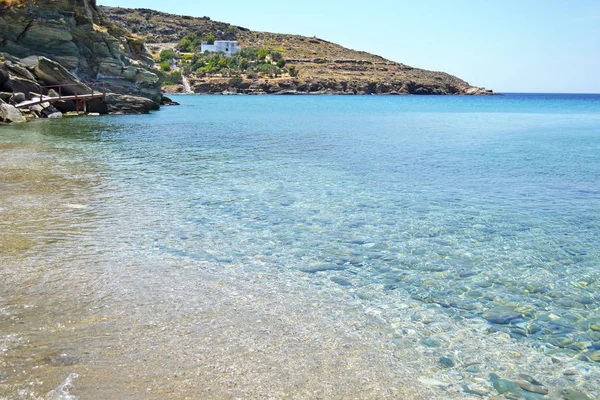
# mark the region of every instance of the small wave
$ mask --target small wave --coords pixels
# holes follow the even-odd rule
[[[58,387],[47,393],[46,400],[78,400],[78,397],[71,395],[69,392],[72,387],[73,380],[78,379],[79,375],[75,373],[71,373]]]

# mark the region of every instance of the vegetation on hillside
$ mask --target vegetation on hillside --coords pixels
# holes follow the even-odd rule
[[[274,52],[264,49],[245,48],[230,57],[226,57],[221,54],[215,54],[209,53],[195,55],[191,61],[185,65],[184,71],[189,74],[195,74],[201,77],[219,74],[224,77],[239,76],[243,74],[254,76],[258,75],[272,78],[281,76],[289,72],[285,68],[285,62],[280,56],[276,62]]]
[[[365,52],[352,50],[316,37],[251,31],[245,28],[212,20],[208,17],[198,18],[164,13],[146,9],[128,9],[101,7],[112,22],[134,32],[148,43],[161,47],[171,46],[182,53],[191,55],[192,59],[178,61],[185,72],[201,77],[206,85],[212,79],[220,85],[223,78],[236,77],[257,80],[271,78],[293,78],[293,82],[285,87],[290,88],[297,87],[312,92],[326,90],[349,93],[408,93],[431,94],[464,93],[474,89],[465,81],[446,73],[415,68]],[[230,60],[220,55],[209,55],[199,54],[202,40],[209,42],[216,40],[236,40],[243,48],[257,53],[236,55]],[[166,70],[171,66],[161,65]],[[269,88],[276,84],[268,83]]]
[[[201,52],[202,39],[195,33],[189,33],[175,46],[179,51],[165,49],[160,52],[156,60],[162,72],[167,73],[172,71],[174,63],[181,67],[184,73],[198,78],[215,76],[226,77],[245,77],[250,79],[258,77],[267,77],[274,78],[286,75],[297,76],[299,71],[295,66],[291,65],[286,68],[287,62],[279,51],[262,48],[244,48],[232,56],[228,57],[221,53]],[[204,39],[209,43],[214,41],[214,35],[208,34]]]

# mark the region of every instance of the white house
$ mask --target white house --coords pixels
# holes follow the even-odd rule
[[[208,52],[218,53],[220,52],[224,53],[227,58],[231,56],[243,48],[237,44],[237,41],[233,41],[217,40],[212,45],[205,42],[201,42],[201,53]]]

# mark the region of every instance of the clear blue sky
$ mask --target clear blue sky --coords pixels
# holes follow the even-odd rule
[[[354,49],[368,51],[412,66],[448,72],[464,79],[473,85],[482,86],[501,92],[547,92],[600,93],[600,0],[594,0],[374,0],[370,1],[308,0],[297,1],[253,0],[206,1],[198,2],[187,0],[98,0],[98,4],[137,8],[148,8],[182,15],[203,16],[256,30],[316,36]]]

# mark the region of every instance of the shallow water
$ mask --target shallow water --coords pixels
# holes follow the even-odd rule
[[[489,378],[490,372],[515,380],[520,372],[536,375],[550,390],[549,398],[559,398],[566,387],[600,397],[600,249],[600,95],[508,95],[491,97],[315,97],[179,96],[181,105],[146,116],[121,116],[34,122],[20,127],[0,127],[0,288],[0,395],[18,398],[51,397],[60,391],[87,398],[241,398],[322,397],[459,398],[498,395]],[[455,361],[451,368],[439,367],[442,355]]]

